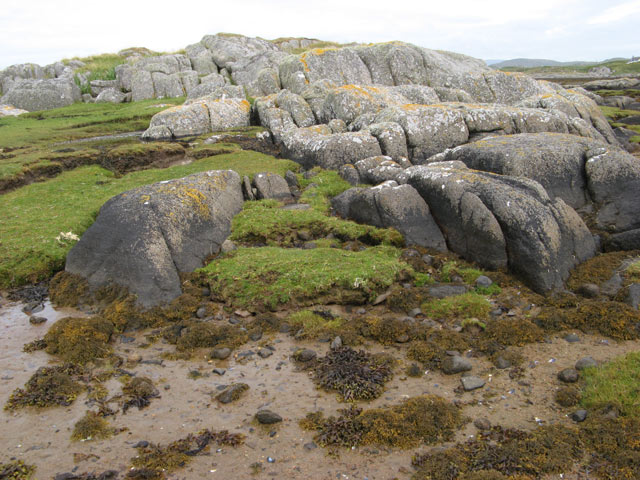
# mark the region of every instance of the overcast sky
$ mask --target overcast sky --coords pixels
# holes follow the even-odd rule
[[[125,47],[142,46],[159,51],[173,51],[197,42],[206,34],[230,32],[270,39],[287,36],[303,36],[341,42],[373,42],[401,40],[429,48],[450,50],[485,59],[546,58],[563,61],[574,60],[601,60],[612,57],[640,55],[640,0],[440,0],[436,1],[370,0],[366,1],[336,0],[307,1],[301,0],[180,0],[144,2],[133,0],[111,0],[104,2],[61,0],[0,0],[0,68],[17,63],[32,62],[44,65],[64,58],[117,51]]]

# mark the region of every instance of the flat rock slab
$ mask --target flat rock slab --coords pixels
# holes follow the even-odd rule
[[[465,391],[470,391],[475,390],[481,388],[486,384],[485,380],[479,377],[473,376],[462,376],[461,379],[461,383]]]

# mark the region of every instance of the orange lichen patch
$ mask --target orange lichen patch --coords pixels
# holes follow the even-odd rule
[[[310,72],[310,69],[306,60],[306,58],[308,53],[309,52],[305,53],[300,56],[300,60],[303,65],[305,72]]]
[[[247,112],[249,112],[251,108],[251,107],[250,103],[246,100],[242,100],[240,103],[243,109]]]
[[[364,87],[357,85],[350,84],[352,85],[345,85],[340,87],[336,90],[348,91],[352,92],[356,94],[371,97],[372,93],[379,94],[381,93],[380,89],[375,87],[369,86]]]

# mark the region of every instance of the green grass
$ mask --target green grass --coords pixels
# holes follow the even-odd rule
[[[233,305],[257,309],[261,307],[275,309],[280,305],[289,303],[308,304],[333,302],[339,303],[370,300],[387,288],[403,273],[408,276],[413,272],[407,264],[399,260],[400,251],[394,247],[381,246],[355,252],[332,248],[317,248],[312,250],[292,249],[273,247],[251,248],[239,248],[223,258],[215,260],[200,270],[208,280],[212,290],[219,298]]]
[[[2,217],[0,221],[0,287],[5,288],[47,278],[54,272],[63,268],[65,257],[72,244],[55,241],[60,232],[70,232],[80,235],[91,225],[101,205],[112,196],[138,186],[181,177],[201,171],[220,169],[233,169],[241,175],[251,175],[257,172],[269,171],[283,175],[286,170],[296,168],[297,164],[251,151],[238,151],[233,153],[206,158],[187,165],[176,166],[165,169],[152,169],[133,172],[116,179],[113,173],[98,166],[92,165],[65,172],[54,178],[43,182],[31,184],[2,196]]]
[[[184,102],[184,98],[173,98],[160,101],[156,99],[124,104],[88,104],[80,103],[54,110],[28,113],[17,117],[8,117],[0,118],[0,179],[16,176],[33,169],[41,168],[51,163],[50,157],[57,157],[55,151],[70,147],[83,149],[100,146],[104,141],[91,144],[71,145],[53,145],[60,142],[82,139],[98,136],[145,130],[148,126],[153,115],[167,108],[154,106],[160,104],[178,105]]]
[[[340,329],[346,321],[340,317],[327,319],[309,310],[301,310],[290,315],[287,319],[288,323],[292,325],[297,330],[302,329],[301,337],[304,338],[314,339],[323,336],[334,336],[340,334]]]
[[[474,292],[469,292],[460,295],[427,301],[422,304],[420,308],[425,316],[436,319],[469,318],[475,318],[482,319],[486,318],[491,310],[491,305],[486,297]]]
[[[382,229],[328,216],[314,209],[302,210],[286,210],[279,208],[280,205],[272,200],[247,202],[242,212],[234,217],[232,227],[232,240],[249,243],[266,243],[270,245],[290,246],[298,241],[297,232],[303,230],[309,232],[314,240],[332,234],[341,241],[359,240],[369,244],[382,244],[402,246],[404,237],[395,230],[391,229]]]
[[[638,115],[638,111],[632,110],[628,110],[620,109],[616,107],[604,106],[599,106],[604,115],[608,120],[613,121],[619,120],[625,118],[629,116]]]
[[[479,276],[484,275],[483,271],[470,267],[463,266],[455,261],[447,261],[442,267],[440,274],[440,280],[443,282],[451,282],[453,277],[457,275],[461,277],[466,284],[473,284]]]
[[[337,171],[323,170],[317,167],[312,170],[318,174],[309,179],[299,177],[300,187],[305,189],[300,200],[301,203],[309,203],[316,211],[327,214],[330,210],[330,199],[347,190],[352,187],[348,182],[341,178]],[[318,185],[313,188],[306,188],[312,184]]]
[[[627,416],[640,417],[640,352],[633,352],[600,366],[583,370],[584,388],[581,403],[585,408],[592,409],[613,405],[619,409],[621,414]]]

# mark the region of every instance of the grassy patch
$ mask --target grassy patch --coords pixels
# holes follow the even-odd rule
[[[108,438],[115,434],[115,430],[104,418],[97,413],[90,411],[88,411],[83,418],[78,421],[75,425],[71,437],[73,441],[85,441]]]
[[[462,278],[465,283],[469,284],[473,284],[479,276],[484,275],[484,271],[463,265],[456,261],[447,261],[442,267],[440,273],[440,281],[445,282],[452,282],[454,277],[458,276]]]
[[[639,260],[632,263],[625,269],[624,274],[627,280],[631,283],[640,282],[640,260]]]
[[[586,369],[581,374],[584,380],[584,388],[582,394],[582,405],[590,410],[610,406],[615,406],[621,414],[640,418],[640,352],[633,352],[598,367]]]
[[[26,383],[24,389],[18,388],[12,394],[4,408],[10,410],[27,407],[39,407],[66,406],[70,405],[84,388],[82,384],[78,382],[80,376],[86,373],[84,368],[71,364],[39,368]]]
[[[60,356],[65,361],[84,364],[99,358],[105,358],[111,351],[108,343],[114,330],[114,325],[110,322],[99,317],[85,318],[77,318],[67,317],[55,323],[49,330],[44,338],[47,353]]]
[[[314,240],[331,234],[342,241],[358,240],[368,244],[383,244],[399,246],[403,245],[403,236],[393,229],[379,229],[374,227],[340,219],[336,217],[330,217],[315,209],[301,210],[282,210],[276,202],[268,201],[247,202],[243,211],[233,219],[232,234],[231,239],[247,243],[265,243],[271,245],[291,246],[299,241],[297,234],[300,230],[306,230]]]
[[[330,209],[330,199],[347,190],[352,187],[349,183],[342,179],[336,171],[322,170],[316,167],[313,171],[318,174],[308,179],[303,178],[299,178],[301,188],[304,189],[300,202],[310,204],[316,210],[322,213],[329,213]],[[307,188],[312,184],[316,186],[312,188]]]
[[[252,248],[240,248],[223,258],[214,261],[201,270],[214,292],[220,299],[233,305],[254,308],[275,308],[283,304],[294,302],[299,304],[361,302],[372,299],[403,275],[412,275],[410,267],[399,259],[400,251],[392,247],[380,246],[356,252],[330,248],[317,248],[312,250],[288,249],[274,247]]]
[[[461,318],[461,319],[474,317],[480,319],[486,318],[491,310],[491,305],[485,296],[472,292],[468,292],[464,294],[440,299],[429,300],[421,305],[421,310],[425,316],[433,318],[444,319]]]
[[[638,115],[638,112],[634,110],[628,110],[620,109],[616,107],[604,106],[599,106],[599,107],[603,113],[606,118],[611,121],[614,121],[634,115]]]
[[[448,401],[433,395],[426,395],[411,398],[398,405],[362,411],[357,408],[344,409],[339,417],[324,418],[321,412],[309,414],[301,423],[301,427],[319,431],[315,439],[321,446],[335,446],[350,447],[360,445],[377,445],[407,448],[449,440],[453,437],[455,429],[465,423],[458,408]]]
[[[333,317],[327,318],[316,313],[310,310],[301,310],[290,315],[287,320],[290,325],[294,327],[294,330],[303,331],[298,335],[304,338],[315,339],[315,338],[335,336],[340,334],[340,330],[346,321],[339,317]]]
[[[269,171],[283,175],[286,170],[295,168],[296,164],[251,151],[239,151],[229,154],[201,159],[190,164],[161,169],[150,169],[131,173],[117,179],[112,172],[94,165],[65,172],[50,180],[25,186],[2,196],[3,208],[3,218],[0,224],[0,287],[5,288],[47,278],[63,267],[65,257],[73,242],[55,240],[61,233],[70,231],[80,236],[93,222],[101,205],[111,197],[127,190],[143,185],[182,177],[197,172],[220,169],[233,169],[243,176],[258,172]]]

